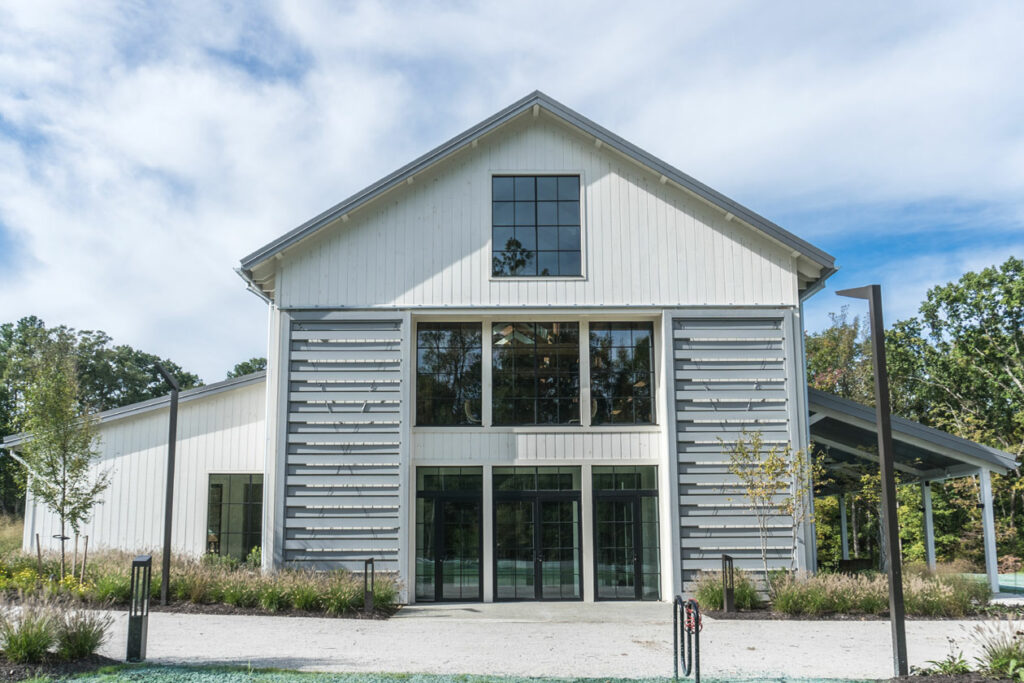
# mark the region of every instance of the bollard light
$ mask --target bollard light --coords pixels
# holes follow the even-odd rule
[[[151,580],[152,558],[148,555],[140,555],[133,560],[131,570],[130,595],[128,628],[127,651],[127,662],[140,662],[145,659],[146,651]]]
[[[374,605],[374,594],[375,570],[374,559],[371,558],[364,561],[364,612],[368,614],[372,612]]]
[[[731,556],[723,554],[722,559],[723,593],[723,611],[728,613],[736,611],[735,604],[734,581],[734,562]]]

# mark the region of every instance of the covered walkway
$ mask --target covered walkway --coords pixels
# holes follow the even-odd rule
[[[916,483],[921,486],[927,561],[930,567],[935,567],[935,549],[931,494],[931,482],[976,475],[979,479],[987,579],[994,593],[999,593],[998,563],[995,542],[995,524],[990,473],[1005,474],[1019,465],[1012,455],[894,415],[892,421],[895,467],[903,483]],[[831,481],[823,493],[836,495],[839,499],[842,552],[843,559],[849,559],[845,495],[860,488],[860,477],[868,471],[878,473],[877,434],[874,408],[824,392],[808,389],[811,440],[824,454]]]

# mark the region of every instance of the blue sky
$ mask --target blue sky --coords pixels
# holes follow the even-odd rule
[[[834,290],[879,281],[884,288],[887,321],[912,316],[928,288],[1024,252],[1024,89],[1019,86],[1024,55],[1024,4],[1017,2],[721,2],[711,3],[389,2],[88,3],[40,1],[0,5],[0,322],[35,313],[50,323],[107,331],[118,341],[169,357],[214,382],[239,360],[266,353],[266,310],[232,271],[242,256],[536,88],[550,95],[836,256],[842,269],[808,305],[808,326],[819,329],[843,303]]]

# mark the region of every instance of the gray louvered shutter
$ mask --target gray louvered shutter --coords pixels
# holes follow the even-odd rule
[[[284,560],[289,567],[362,570],[365,558],[375,558],[377,570],[398,571],[400,514],[401,356],[403,330],[401,320],[292,320],[289,355],[288,420],[284,514]]]
[[[743,318],[678,318],[673,321],[673,351],[677,425],[678,477],[682,579],[687,586],[700,570],[720,570],[722,553],[734,556],[736,568],[757,569],[762,568],[759,527],[736,477],[728,471],[729,454],[724,444],[734,443],[743,432],[761,431],[766,448],[790,442],[790,406],[783,317]],[[789,568],[793,554],[791,519],[780,515],[772,520],[768,543],[769,565],[774,568]]]

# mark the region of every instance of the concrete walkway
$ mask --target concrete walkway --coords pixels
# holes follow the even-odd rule
[[[499,674],[546,677],[670,677],[672,673],[671,607],[661,603],[514,603],[406,607],[390,620],[333,619],[290,617],[193,615],[159,612],[150,614],[148,656],[150,662],[201,664],[224,663],[243,666],[329,671]],[[883,621],[790,621],[706,620],[702,635],[702,674],[708,677],[736,677],[889,678],[892,673],[890,625]],[[948,651],[947,637],[953,637],[970,660],[976,650],[967,635],[978,622],[908,621],[907,628],[911,665],[944,658]],[[102,650],[105,655],[120,659],[125,655],[127,614],[117,612],[111,640]]]

